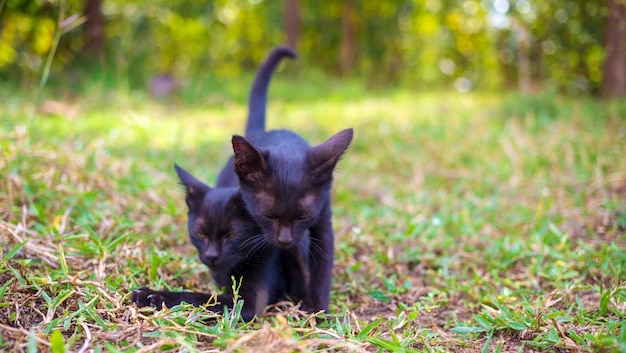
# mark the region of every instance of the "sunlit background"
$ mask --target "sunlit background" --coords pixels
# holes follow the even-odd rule
[[[0,2],[0,79],[27,87],[40,82],[47,60],[51,60],[50,84],[62,84],[71,89],[73,83],[86,78],[107,78],[115,88],[121,85],[136,89],[151,87],[155,94],[169,94],[169,89],[188,85],[194,78],[227,77],[253,71],[272,47],[287,43],[297,48],[300,56],[298,73],[304,70],[309,77],[356,78],[369,87],[403,86],[416,89],[449,88],[462,92],[477,90],[518,89],[526,93],[547,90],[563,93],[618,96],[624,94],[624,4],[618,0],[465,0],[405,0],[371,1],[362,0],[326,1],[298,0],[271,1],[255,0],[179,1],[157,0],[5,0]]]

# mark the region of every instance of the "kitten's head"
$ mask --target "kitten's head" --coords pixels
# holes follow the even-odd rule
[[[353,137],[353,129],[347,129],[338,133],[320,145],[310,148],[303,154],[278,147],[270,149],[257,149],[241,136],[234,136],[232,140],[234,153],[234,168],[239,178],[242,197],[250,213],[260,226],[268,242],[276,247],[286,249],[297,245],[305,235],[307,230],[319,222],[322,216],[324,221],[330,221],[330,214],[322,214],[326,209],[329,213],[330,191],[334,170],[338,161],[347,149]]]
[[[238,188],[212,188],[198,180],[185,170],[175,165],[176,170],[182,184],[186,190],[186,201],[188,208],[188,229],[190,240],[198,251],[200,260],[212,270],[221,271],[229,271],[246,259],[255,250],[259,250],[262,246],[258,243],[263,241],[261,231],[255,221],[246,210],[240,194]]]

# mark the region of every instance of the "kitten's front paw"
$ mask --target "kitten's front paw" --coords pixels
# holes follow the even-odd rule
[[[300,309],[301,310],[307,313],[312,314],[317,313],[321,311],[323,311],[328,314],[328,310],[321,307],[323,306],[319,305],[314,305],[305,302],[301,304]]]
[[[158,293],[146,287],[141,287],[133,291],[131,297],[131,301],[139,307],[144,307],[151,306],[159,310],[162,309],[162,305],[165,299]]]

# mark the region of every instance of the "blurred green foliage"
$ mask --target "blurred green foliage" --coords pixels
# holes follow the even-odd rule
[[[351,74],[372,85],[403,85],[417,88],[454,86],[459,92],[471,89],[497,89],[514,86],[518,83],[520,57],[526,55],[531,64],[529,76],[532,85],[568,93],[597,93],[600,88],[604,56],[603,39],[607,8],[604,0],[450,0],[326,1],[298,0],[300,26],[297,49],[308,75],[341,76],[341,51],[345,40],[342,30],[347,10],[355,12],[352,43],[354,59]],[[105,21],[105,56],[96,60],[86,50],[83,33],[85,0],[8,0],[0,11],[0,79],[17,83],[23,87],[38,81],[56,29],[64,32],[55,57],[51,79],[69,86],[85,77],[104,75],[130,87],[143,87],[155,74],[170,73],[180,80],[211,76],[230,76],[253,70],[271,48],[286,41],[283,19],[284,1],[245,0],[183,1],[159,0],[102,0],[102,11]],[[60,28],[56,28],[61,1],[66,1],[67,9]]]

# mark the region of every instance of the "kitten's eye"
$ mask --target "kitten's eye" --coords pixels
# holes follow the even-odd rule
[[[226,235],[225,238],[226,239],[232,239],[236,238],[236,234],[234,233],[230,233]]]
[[[296,218],[299,220],[306,220],[311,218],[311,216],[309,215],[301,215]]]
[[[195,233],[195,236],[199,238],[207,238],[207,236],[205,234],[201,233]]]

